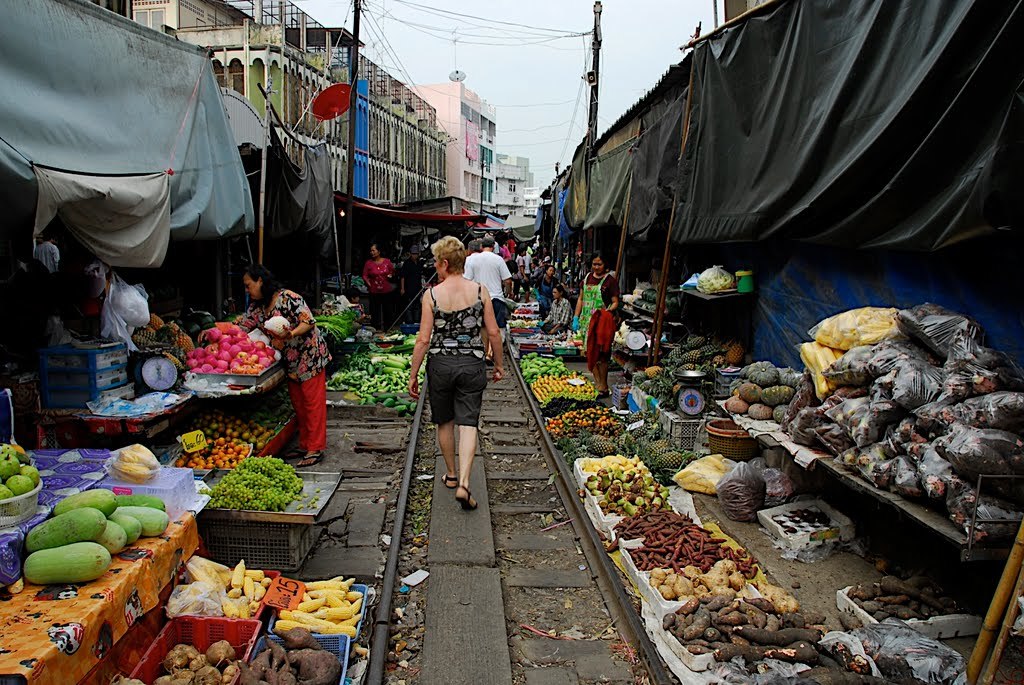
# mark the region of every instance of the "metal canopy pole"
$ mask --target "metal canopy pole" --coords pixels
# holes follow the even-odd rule
[[[270,109],[271,105],[270,98],[273,91],[273,84],[272,75],[268,74],[264,95],[265,99],[263,147],[261,151],[260,185],[259,198],[258,225],[257,263],[263,264],[265,220],[266,196],[266,182],[267,160],[270,139],[269,135],[271,118]]]
[[[360,33],[361,0],[353,0],[354,8],[353,41],[350,64],[350,99],[348,123],[348,140],[346,153],[347,171],[346,185],[345,236],[346,249],[345,262],[345,273],[351,275],[352,271],[352,252],[354,201],[355,186],[354,181],[356,137],[358,94],[359,39]]]

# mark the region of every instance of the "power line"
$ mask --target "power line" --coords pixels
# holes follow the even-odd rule
[[[499,129],[499,133],[506,134],[506,133],[523,132],[533,132],[544,129],[550,128],[554,128],[572,124],[572,120],[568,120],[557,124],[544,125],[533,128],[525,129]]]
[[[514,22],[510,22],[472,15],[426,6],[407,0],[393,0],[396,2],[414,8],[424,12],[436,14],[439,13],[456,17],[472,19],[507,26],[512,26],[551,33],[566,34],[570,34],[574,36],[585,35],[585,33],[561,30],[544,27],[540,27]]]
[[[482,34],[458,30],[462,27],[436,26],[415,22],[398,16],[384,6],[374,3],[367,3],[375,6],[378,10],[395,20],[408,25],[449,34],[456,30],[461,35],[472,37],[493,38],[493,33]],[[549,34],[533,31],[526,31],[512,32],[508,29],[480,24],[466,23],[467,26],[490,32],[500,32],[498,37],[515,36],[521,36],[535,38],[552,38],[559,39],[576,37],[589,34],[588,32],[580,33],[570,33],[563,35],[553,36]]]

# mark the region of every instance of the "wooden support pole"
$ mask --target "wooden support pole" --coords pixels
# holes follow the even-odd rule
[[[661,341],[663,327],[668,276],[671,256],[671,242],[672,228],[678,204],[679,191],[678,186],[673,196],[673,202],[668,223],[661,267],[661,273],[653,335],[653,343],[649,360],[649,364],[657,364],[660,355]],[[687,101],[685,115],[683,119],[679,157],[681,158],[684,153],[688,135],[694,80],[694,63],[691,58],[691,71],[687,94]]]
[[[620,290],[621,288],[621,270],[624,264],[624,258],[625,244],[628,231],[628,223],[630,204],[631,188],[628,188],[625,205],[617,257],[615,268],[616,277],[620,282]]]

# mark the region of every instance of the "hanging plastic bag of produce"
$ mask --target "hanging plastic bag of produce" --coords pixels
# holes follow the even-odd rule
[[[925,443],[918,465],[918,471],[921,487],[925,495],[931,499],[944,501],[947,494],[948,483],[953,474],[951,465],[939,455],[933,445]]]
[[[673,476],[673,481],[687,491],[712,495],[716,495],[716,485],[727,472],[735,466],[736,462],[726,459],[720,454],[705,456],[691,463]]]
[[[849,350],[858,346],[875,344],[887,339],[903,337],[896,323],[897,308],[864,307],[851,310],[826,318],[808,331],[808,335],[821,345],[842,350]]]
[[[981,429],[955,422],[950,428],[948,433],[936,439],[933,443],[939,454],[948,460],[959,476],[974,482],[979,475],[1024,475],[1024,441],[1014,433],[993,429]],[[993,479],[986,484],[986,488],[991,487],[990,491],[1014,501],[1024,503],[1024,484],[1007,479]]]
[[[996,540],[1014,537],[1019,528],[1020,519],[1024,516],[1014,505],[999,498],[988,495],[977,497],[974,486],[953,474],[947,482],[946,506],[951,520],[967,534],[971,536],[971,524],[976,514],[978,521],[975,525],[973,533],[974,542],[979,543],[987,539]]]
[[[751,521],[756,520],[758,510],[764,507],[766,483],[760,472],[748,462],[741,462],[719,480],[716,486],[717,495],[726,516],[735,521]]]
[[[984,331],[975,320],[936,304],[926,303],[898,312],[897,321],[900,330],[937,354],[943,359],[947,356],[954,333],[964,325],[967,335],[979,342],[984,339]]]
[[[150,320],[150,312],[148,304],[148,296],[143,286],[139,284],[130,285],[121,278],[118,274],[114,273],[110,282],[110,287],[107,297],[107,304],[112,305],[128,326],[135,328],[146,326]]]
[[[735,279],[733,275],[727,271],[720,265],[715,265],[705,270],[698,276],[697,283],[697,290],[703,293],[713,293],[731,289],[735,287]]]

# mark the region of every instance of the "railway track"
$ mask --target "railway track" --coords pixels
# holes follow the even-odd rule
[[[489,386],[484,398],[478,451],[470,481],[480,509],[470,514],[457,509],[450,493],[438,480],[443,471],[428,408],[422,400],[414,416],[403,469],[380,600],[376,610],[366,683],[430,684],[435,683],[589,683],[593,682],[674,683],[645,632],[635,601],[626,591],[618,571],[590,523],[578,497],[573,474],[541,427],[543,418],[514,361],[510,359],[508,379]],[[413,570],[425,570],[431,574],[426,583],[409,588],[399,581]]]

